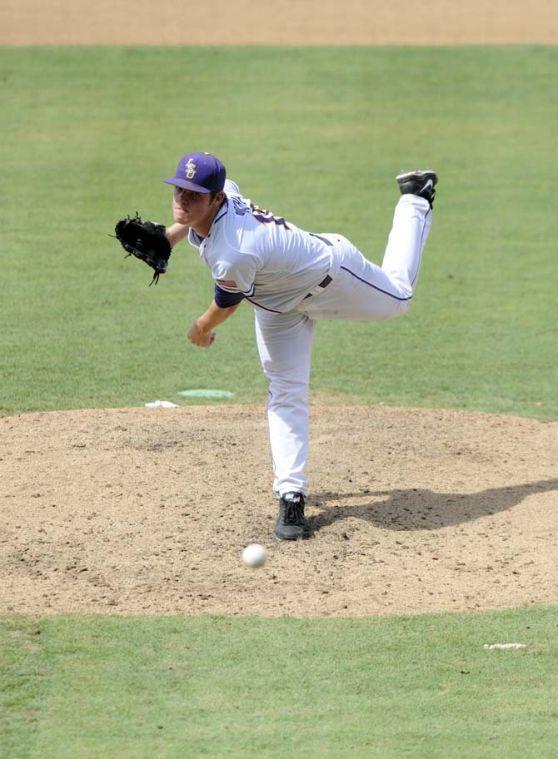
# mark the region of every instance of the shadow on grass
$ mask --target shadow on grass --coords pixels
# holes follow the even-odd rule
[[[530,495],[558,490],[558,478],[526,484],[487,489],[474,494],[439,493],[426,489],[397,489],[389,491],[373,491],[354,493],[318,493],[309,501],[323,510],[309,518],[311,529],[315,532],[336,522],[352,517],[371,522],[380,527],[395,530],[432,530],[468,522],[512,508]],[[362,498],[372,499],[365,503],[353,505],[336,505],[329,507],[325,505],[329,500],[340,501],[344,498]]]

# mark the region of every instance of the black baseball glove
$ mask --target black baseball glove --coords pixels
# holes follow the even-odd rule
[[[118,221],[115,228],[115,236],[129,255],[133,255],[147,264],[154,269],[153,279],[150,284],[157,283],[160,275],[166,272],[171,251],[171,246],[165,234],[165,226],[149,221],[143,221],[137,212],[135,218],[127,217]]]

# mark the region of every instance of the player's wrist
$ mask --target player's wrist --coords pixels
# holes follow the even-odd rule
[[[213,325],[210,321],[205,314],[197,318],[195,324],[199,331],[206,334],[212,329]]]

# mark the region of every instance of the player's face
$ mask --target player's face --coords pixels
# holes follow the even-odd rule
[[[203,228],[207,226],[208,221],[211,222],[217,206],[216,202],[219,198],[214,198],[213,201],[208,193],[201,193],[190,190],[175,187],[173,194],[173,216],[175,221],[193,228],[198,232],[198,228]]]

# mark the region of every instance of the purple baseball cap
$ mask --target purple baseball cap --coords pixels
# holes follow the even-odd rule
[[[214,155],[204,152],[191,152],[180,158],[174,177],[162,180],[167,183],[181,188],[203,193],[217,192],[223,190],[226,177],[226,169],[219,159]]]

